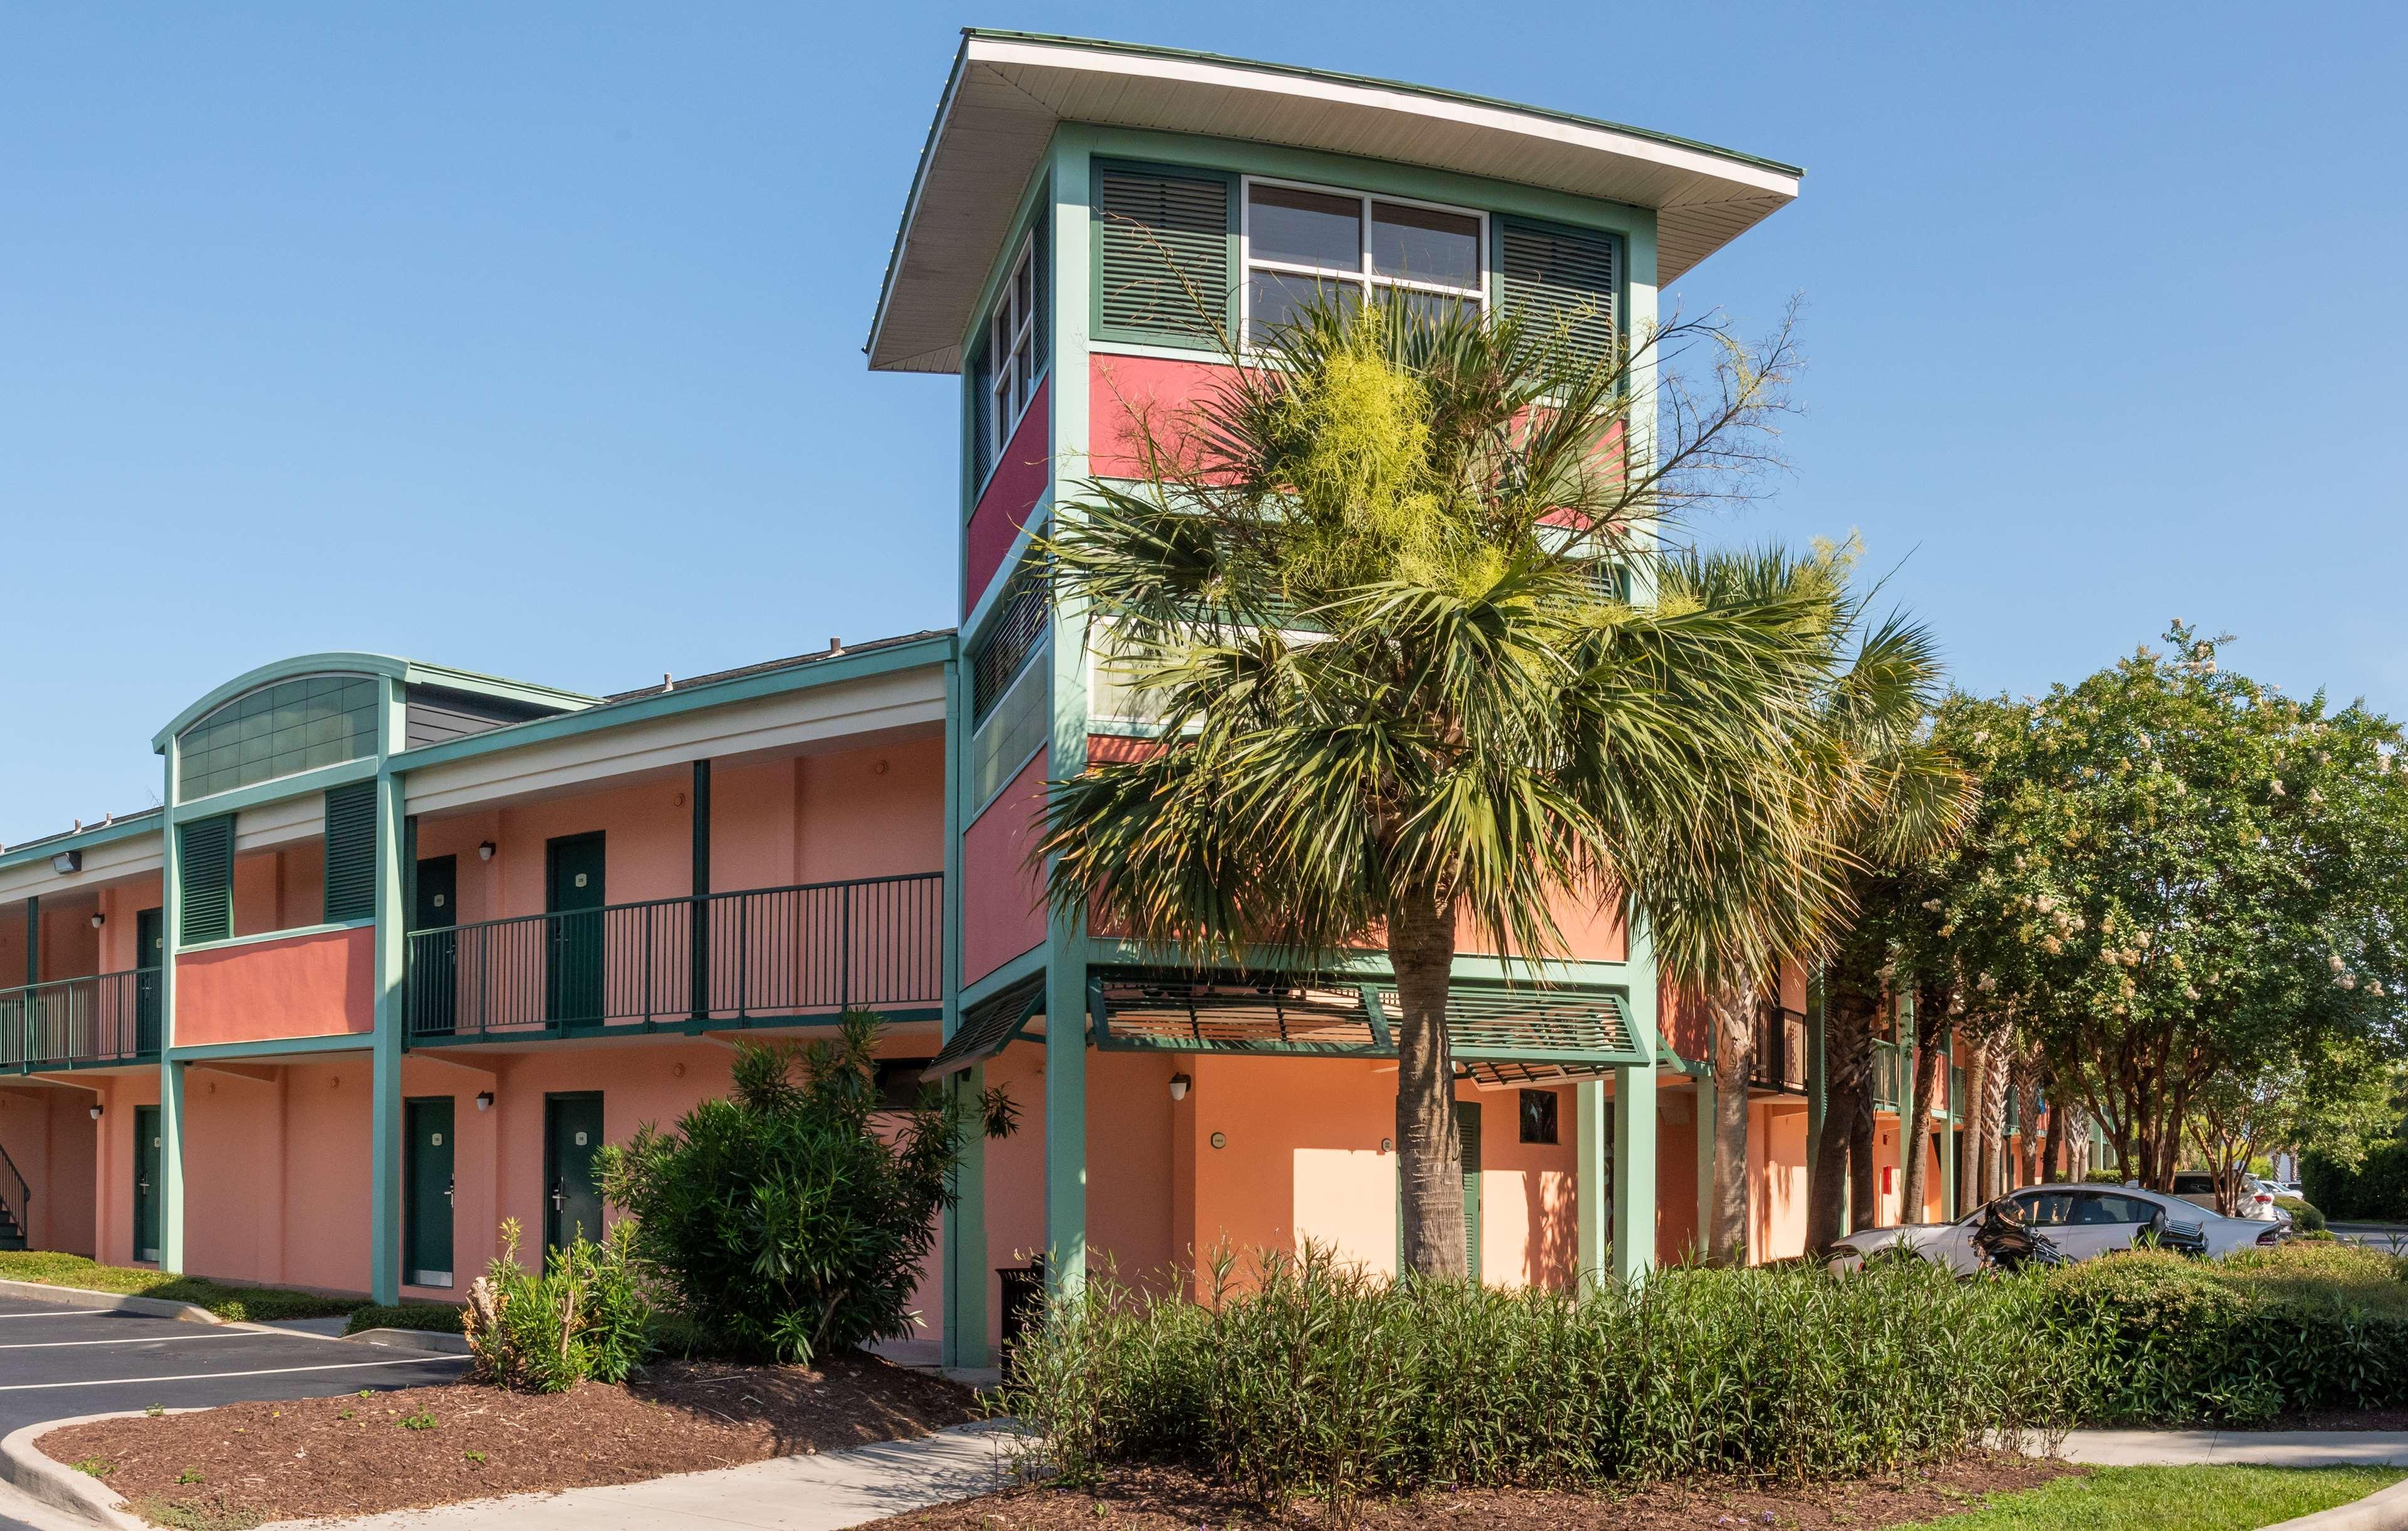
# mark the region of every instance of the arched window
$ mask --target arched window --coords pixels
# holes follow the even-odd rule
[[[188,727],[179,737],[179,800],[188,802],[214,794],[369,755],[375,751],[381,682],[374,676],[337,674],[303,677],[262,687],[225,703]]]

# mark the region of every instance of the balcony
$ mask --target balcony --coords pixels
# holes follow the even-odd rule
[[[1753,1024],[1753,1043],[1749,1084],[1754,1088],[1802,1095],[1807,1091],[1809,1076],[1809,1049],[1806,1018],[1801,1012],[1767,1006],[1758,1007]]]
[[[154,967],[64,980],[0,991],[0,1069],[17,1073],[157,1060],[162,1041],[160,970]]]
[[[1871,1076],[1874,1105],[1877,1109],[1896,1111],[1902,1109],[1912,1087],[1912,1049],[1903,1043],[1875,1039],[1872,1045]]]
[[[412,932],[407,939],[405,1012],[410,1045],[706,1030],[826,1022],[848,1009],[869,1009],[896,1019],[933,1019],[942,1001],[942,876],[929,873],[681,897],[516,917]]]

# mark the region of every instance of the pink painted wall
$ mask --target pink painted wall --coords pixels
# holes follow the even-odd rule
[[[105,1111],[95,1139],[95,1237],[100,1262],[123,1265],[133,1263],[132,1233],[134,1157],[134,1108],[159,1102],[159,1070],[155,1066],[118,1072],[79,1074],[78,1081],[94,1084]]]
[[[31,1189],[26,1233],[30,1248],[92,1255],[94,1252],[93,1199],[98,1128],[87,1112],[94,1096],[81,1089],[31,1084],[0,1090],[0,1142]]]
[[[966,616],[981,598],[1052,479],[1049,377],[1043,379],[1010,440],[1006,444],[975,507],[966,533],[966,585],[963,610]]]
[[[984,1144],[987,1251],[984,1271],[990,1344],[1000,1340],[1000,1302],[996,1269],[1025,1265],[1044,1248],[1044,1149],[1047,1119],[1044,1075],[1045,1047],[1019,1041],[987,1063],[984,1077],[987,1087],[1003,1089],[1019,1109],[1018,1128],[1011,1137]]]
[[[1712,1137],[1712,1123],[1699,1122],[1698,1090],[1688,1080],[1659,1077],[1657,1165],[1657,1261],[1667,1266],[1685,1260],[1703,1248],[1698,1215],[1698,1137],[1701,1131]]]
[[[234,895],[234,934],[241,937],[323,923],[323,841],[307,840],[270,850],[239,854],[236,860]]]
[[[1123,355],[1096,354],[1090,359],[1089,473],[1097,478],[1133,478],[1143,472],[1138,451],[1138,422],[1148,421],[1157,440],[1175,441],[1182,436],[1181,416],[1213,386],[1226,368],[1211,364]]]
[[[962,859],[962,982],[971,983],[1045,940],[1047,923],[1040,873],[1027,862],[1043,804],[1047,754],[1040,751],[965,832]]]
[[[104,887],[99,891],[98,907],[107,921],[100,934],[99,960],[101,972],[122,972],[157,964],[161,953],[139,954],[136,950],[138,913],[145,909],[164,907],[162,880],[156,873]]]
[[[373,928],[363,926],[177,955],[174,1037],[179,1046],[367,1032],[374,1028]]]

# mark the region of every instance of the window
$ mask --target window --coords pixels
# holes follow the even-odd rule
[[[372,754],[376,749],[381,681],[366,675],[311,676],[263,687],[224,704],[178,736],[179,800],[189,802],[221,792]]]
[[[1559,1097],[1555,1092],[1547,1090],[1521,1090],[1519,1094],[1519,1139],[1522,1143],[1554,1145],[1559,1142]]]
[[[982,723],[1015,678],[1047,629],[1050,611],[1047,589],[1040,569],[1030,564],[1016,573],[997,604],[996,614],[972,651],[972,725]]]
[[[2073,1222],[2074,1208],[2079,1196],[2073,1192],[2026,1193],[2014,1198],[2017,1215],[2028,1224],[2034,1227],[2057,1227],[2069,1225]]]
[[[881,1059],[876,1063],[874,1078],[878,1099],[876,1109],[882,1111],[906,1111],[917,1109],[923,1085],[922,1074],[934,1060],[928,1057]]]
[[[2078,1208],[2075,1221],[2081,1225],[2089,1226],[2138,1224],[2147,1223],[2158,1212],[2156,1205],[2138,1197],[2110,1193],[2093,1193],[2086,1195],[2083,1204]]]
[[[2215,1192],[2213,1176],[2206,1174],[2178,1174],[2173,1180],[2173,1194],[2177,1195],[2212,1195]]]
[[[1036,240],[1033,232],[1023,243],[989,322],[984,375],[987,428],[984,438],[993,453],[1000,453],[1029,404],[1041,365],[1038,316]]]
[[[1401,301],[1417,313],[1431,317],[1484,305],[1484,214],[1276,182],[1249,180],[1246,188],[1244,229],[1246,323],[1249,340],[1258,340],[1268,327],[1291,320],[1314,301],[1350,307],[1369,300]]]

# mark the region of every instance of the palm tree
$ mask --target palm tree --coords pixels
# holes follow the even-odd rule
[[[1091,482],[1041,544],[1061,601],[1158,717],[1166,747],[1133,762],[1097,763],[1051,786],[1041,844],[1054,902],[1165,945],[1190,966],[1303,966],[1384,946],[1401,1006],[1397,1116],[1406,1267],[1429,1276],[1462,1277],[1467,1260],[1446,1004],[1459,926],[1522,959],[1562,950],[1550,894],[1615,898],[1642,847],[1717,837],[1775,791],[1764,782],[1818,659],[1793,598],[1696,606],[1632,598],[1654,581],[1653,532],[1689,497],[1759,459],[1756,433],[1786,367],[1786,337],[1752,358],[1713,326],[1674,326],[1602,360],[1524,319],[1369,306],[1352,314],[1318,308],[1272,331],[1176,418],[1131,410],[1140,479]],[[1720,384],[1636,416],[1634,385],[1683,341],[1704,342]]]

